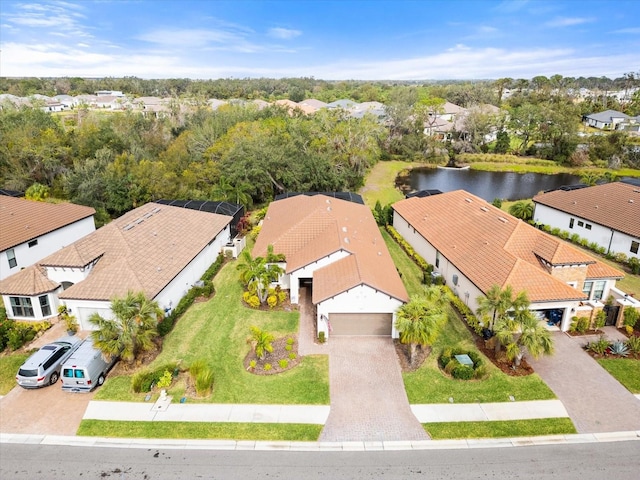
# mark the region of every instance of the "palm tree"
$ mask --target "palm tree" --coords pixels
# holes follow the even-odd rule
[[[250,327],[251,335],[250,339],[254,344],[254,350],[256,355],[260,360],[264,359],[267,353],[273,352],[273,347],[272,343],[274,340],[274,336],[270,333],[262,330],[255,326]]]
[[[524,201],[518,201],[509,207],[509,212],[511,215],[524,221],[528,221],[532,219],[534,211],[534,206],[532,202]]]
[[[248,250],[244,250],[240,257],[240,263],[236,266],[240,273],[240,279],[248,289],[255,290],[261,303],[266,302],[268,295],[269,285],[276,280],[284,271],[280,266],[274,263],[267,263],[270,261],[282,261],[282,257],[273,253],[273,245],[268,247],[267,259],[260,257],[253,258]]]
[[[113,318],[106,319],[97,313],[92,314],[88,320],[98,328],[91,333],[95,346],[102,351],[105,356],[119,356],[127,362],[132,363],[141,351],[148,351],[155,348],[154,339],[158,336],[157,327],[158,319],[162,317],[163,313],[156,302],[147,299],[143,292],[135,292],[129,291],[124,298],[112,298],[111,309],[113,313]]]
[[[486,292],[485,296],[478,297],[477,301],[478,305],[477,312],[478,316],[482,318],[490,314],[492,315],[491,320],[487,326],[487,328],[492,329],[497,319],[503,318],[512,305],[513,292],[512,288],[509,284],[503,290],[499,285],[495,284]]]
[[[536,359],[543,354],[549,355],[553,353],[553,340],[550,333],[544,326],[543,322],[539,321],[528,309],[527,312],[507,322],[501,323],[501,328],[497,330],[496,334],[502,343],[506,345],[506,350],[507,358],[513,362],[514,367],[518,367],[527,351]]]
[[[447,318],[445,308],[446,298],[440,286],[432,286],[425,289],[423,294],[412,299],[398,310],[395,326],[400,333],[400,341],[404,344],[409,344],[410,350],[410,363],[413,364],[418,345],[425,346],[432,344],[437,337]]]

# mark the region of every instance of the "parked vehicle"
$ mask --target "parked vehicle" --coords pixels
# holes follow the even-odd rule
[[[103,356],[102,352],[94,346],[91,338],[87,338],[80,346],[66,361],[62,367],[62,390],[73,392],[89,392],[104,383],[107,374],[119,357],[114,357],[107,359]]]
[[[20,368],[16,376],[16,380],[19,385],[24,388],[37,388],[55,384],[60,376],[61,366],[72,354],[80,345],[80,339],[73,336],[71,337],[65,337],[44,346],[28,358]]]

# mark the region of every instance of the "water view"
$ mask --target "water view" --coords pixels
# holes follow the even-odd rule
[[[462,189],[474,194],[490,202],[496,198],[500,198],[504,200],[515,200],[533,197],[540,192],[557,188],[566,185],[572,185],[580,183],[580,177],[569,174],[558,174],[552,175],[532,173],[521,174],[510,172],[490,172],[467,169],[417,168],[411,171],[409,176],[398,180],[398,185],[403,192],[407,193],[419,190],[426,190],[435,189],[445,192]]]

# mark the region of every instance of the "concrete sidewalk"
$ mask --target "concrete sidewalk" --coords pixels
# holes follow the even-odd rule
[[[530,419],[547,418],[564,418],[569,416],[562,403],[558,400],[545,400],[541,401],[529,401],[498,403],[450,404],[429,404],[411,405],[411,410],[420,423],[479,421],[496,421]]]
[[[154,404],[130,402],[90,401],[82,419],[138,421],[222,422],[255,423],[293,423],[325,425],[330,411],[330,406],[288,405],[188,404],[170,403],[163,405],[158,402]],[[420,423],[471,421],[493,421],[544,418],[563,418],[569,416],[561,402],[556,400],[498,403],[450,404],[433,404],[411,405],[411,411]]]
[[[329,415],[330,406],[288,405],[258,405],[236,404],[189,404],[171,403],[165,406],[158,403],[153,404],[133,402],[90,401],[82,419],[138,421],[212,422],[263,423],[295,423],[324,425]]]

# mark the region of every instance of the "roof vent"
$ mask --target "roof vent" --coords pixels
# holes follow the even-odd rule
[[[508,223],[507,219],[506,219],[503,217],[498,217],[498,221],[499,220],[504,223],[506,223],[504,224]]]
[[[468,203],[472,203],[472,200],[471,199],[467,197],[466,199],[465,197],[465,201]]]
[[[342,227],[342,231],[346,233],[347,232],[347,228],[348,227],[344,226]]]
[[[350,243],[350,241],[348,237],[345,237],[344,240],[345,243],[348,244]]]
[[[629,199],[628,203],[629,202],[630,203],[634,203],[634,200],[633,199]]]
[[[484,207],[482,207],[479,209],[483,211],[486,212],[489,210],[487,208],[483,206]]]

